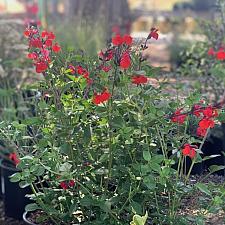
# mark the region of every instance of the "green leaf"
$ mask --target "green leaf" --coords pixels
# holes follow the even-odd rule
[[[197,183],[195,186],[202,192],[210,196],[211,196],[211,193],[206,184],[201,183]]]
[[[209,155],[211,156],[206,156],[201,160],[203,161],[214,158],[221,156],[222,155]]]
[[[35,203],[31,203],[27,205],[26,204],[25,211],[28,212],[34,211],[40,209],[40,207]]]
[[[144,184],[146,185],[148,189],[153,190],[156,188],[156,183],[154,177],[150,175],[146,176],[143,180]]]
[[[29,184],[31,183],[29,183],[25,181],[21,181],[19,184],[20,188],[25,188],[31,185]]]
[[[225,169],[225,166],[219,165],[211,165],[209,168],[210,173],[212,173]]]
[[[29,125],[41,125],[42,123],[42,122],[41,118],[37,117],[30,117],[23,121],[24,124]]]
[[[107,161],[109,157],[109,153],[103,153],[105,154],[101,155],[100,159],[98,161],[102,163]]]
[[[129,224],[132,225],[145,225],[148,217],[148,213],[146,212],[145,216],[134,215],[133,217],[133,221]]]
[[[164,157],[163,155],[154,155],[151,160],[151,162],[154,162],[160,164],[162,161],[163,163]]]
[[[19,182],[21,178],[21,174],[19,173],[14,173],[14,174],[10,176],[10,181],[13,182]]]
[[[45,170],[45,168],[41,166],[38,166],[36,170],[34,172],[35,175],[38,176],[42,176],[44,174]]]
[[[68,143],[64,143],[64,144],[60,146],[60,151],[62,154],[69,155],[70,151],[70,145]]]
[[[119,128],[123,127],[124,123],[124,121],[122,117],[123,116],[117,116],[113,118],[112,121],[112,126],[115,128]]]
[[[134,214],[138,214],[142,213],[142,207],[140,203],[134,201],[131,203],[131,207],[132,207],[134,212],[136,213]]]
[[[155,171],[159,173],[161,172],[161,167],[158,163],[154,162],[150,162],[149,164],[151,168]]]
[[[62,164],[59,169],[60,172],[70,172],[70,170],[72,167],[72,165],[70,163],[66,162]]]
[[[143,157],[146,161],[150,161],[151,159],[151,155],[149,151],[143,151]]]

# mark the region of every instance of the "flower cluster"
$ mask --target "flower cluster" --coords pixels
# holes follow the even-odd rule
[[[31,58],[36,68],[36,72],[45,74],[51,62],[51,52],[57,53],[61,51],[61,48],[58,43],[55,42],[55,37],[54,33],[46,31],[39,32],[39,27],[35,24],[31,24],[24,32],[24,36],[28,38],[29,42],[29,52],[27,56],[30,60]],[[101,62],[98,68],[103,71],[107,73],[112,69],[111,60],[118,65],[122,70],[126,70],[130,68],[132,60],[131,57],[131,46],[133,42],[133,39],[130,35],[126,34],[122,36],[117,32],[112,39],[112,43],[111,47],[106,50],[99,53],[99,58]],[[71,74],[74,75],[80,76],[86,79],[88,85],[92,85],[94,81],[89,77],[90,73],[87,69],[80,65],[69,64],[68,68]],[[91,101],[96,105],[106,102],[110,99],[111,95],[107,87],[104,87],[103,91],[99,93],[94,92],[94,95]],[[131,82],[136,85],[145,84],[148,82],[148,78],[144,75],[132,75],[131,78]],[[152,28],[146,40],[153,38],[157,40],[158,38],[158,29]]]
[[[171,121],[174,123],[183,124],[188,116],[189,114],[193,115],[198,118],[200,118],[200,120],[198,123],[198,127],[196,132],[198,136],[203,137],[207,134],[208,129],[213,128],[215,124],[214,120],[218,115],[218,111],[215,107],[211,106],[209,106],[205,107],[199,104],[195,104],[190,112],[183,112],[183,109],[177,109],[173,114],[171,117]],[[189,156],[192,160],[196,155],[196,146],[193,146],[189,144],[185,144],[182,150],[182,154],[185,156]]]
[[[89,76],[90,74],[87,69],[86,69],[79,65],[77,66],[73,66],[71,63],[68,67],[69,69],[71,74],[81,76],[85,79],[86,79],[88,85],[89,83],[89,85],[92,84],[92,80]]]
[[[184,109],[177,109],[172,116],[171,119],[172,122],[182,124],[184,123],[187,116],[187,114],[183,114],[182,111]]]
[[[50,32],[44,31],[40,34],[38,28],[36,24],[31,24],[24,32],[24,36],[28,38],[29,42],[29,50],[32,50],[28,53],[27,58],[32,59],[34,64],[36,68],[36,72],[39,73],[43,73],[48,69],[49,65],[51,62],[51,58],[50,56],[52,52],[58,53],[61,49],[60,45],[55,42],[54,44],[55,37],[54,33]]]
[[[185,144],[182,150],[182,154],[185,156],[187,156],[191,158],[191,159],[195,158],[196,154],[196,152],[197,146],[193,146],[189,144]]]
[[[94,93],[93,102],[94,104],[98,105],[107,101],[110,99],[111,95],[108,91],[107,89],[105,90],[101,93]]]
[[[68,188],[73,188],[75,185],[75,181],[74,180],[70,180],[68,181],[64,181],[60,182],[60,187],[65,190],[70,189]]]
[[[213,128],[215,124],[214,119],[215,118],[218,116],[218,111],[215,107],[211,106],[204,107],[199,104],[195,105],[194,105],[192,110],[190,112],[184,113],[181,111],[184,109],[177,109],[173,114],[171,117],[171,121],[175,123],[183,124],[185,121],[188,115],[191,114],[199,118],[200,118],[200,120],[198,124],[197,133],[198,136],[202,136],[203,137],[206,135],[208,128]]]
[[[218,112],[217,109],[216,109],[211,106],[205,107],[207,108],[202,109],[200,105],[195,105],[194,114],[195,116],[200,117],[201,117],[201,120],[199,122],[199,127],[197,129],[197,135],[200,136],[204,137],[206,135],[207,131],[209,128],[213,128],[215,124],[214,119],[214,118],[218,116]]]
[[[211,47],[208,51],[208,55],[211,56],[217,57],[215,58],[218,60],[219,60],[223,61],[225,58],[225,50],[222,46],[218,51],[216,51],[212,48]]]

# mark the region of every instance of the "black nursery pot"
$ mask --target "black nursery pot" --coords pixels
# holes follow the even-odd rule
[[[25,208],[26,205],[30,203],[29,199],[24,196],[29,193],[30,195],[31,191],[29,187],[25,188],[20,188],[18,183],[14,183],[10,182],[10,180],[9,176],[10,176],[16,172],[20,171],[19,170],[15,168],[15,166],[7,162],[2,161],[1,164],[1,172],[2,190],[3,196],[4,208],[5,216],[20,220],[24,219],[23,218],[23,215]]]
[[[38,225],[34,223],[33,223],[28,220],[29,213],[25,212],[23,214],[23,222],[24,220],[25,224],[30,225]]]
[[[194,165],[191,171],[191,175],[200,175],[204,172],[205,168],[205,165],[203,160],[202,162],[196,163]],[[186,171],[188,172],[191,166],[192,162],[192,160],[188,157],[186,157]]]

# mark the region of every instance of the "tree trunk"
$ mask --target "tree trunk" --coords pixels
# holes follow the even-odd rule
[[[112,26],[116,25],[122,28],[122,30],[127,29],[127,26],[130,20],[130,13],[128,4],[127,0],[65,0],[66,12],[66,18],[69,20],[75,17],[76,18],[81,21],[84,20],[88,22],[92,22],[101,23],[99,24],[104,23],[103,25],[107,27],[106,28],[111,30]]]

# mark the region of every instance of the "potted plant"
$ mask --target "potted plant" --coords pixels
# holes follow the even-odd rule
[[[183,102],[176,101],[168,94],[162,92],[163,85],[154,86],[148,83],[150,78],[154,75],[154,68],[148,66],[143,57],[143,52],[147,47],[147,42],[153,38],[158,40],[158,29],[152,28],[148,36],[141,45],[133,45],[133,38],[129,35],[115,34],[112,39],[112,44],[106,49],[100,52],[98,58],[94,59],[75,51],[63,52],[60,46],[55,41],[55,36],[52,32],[40,31],[36,24],[31,24],[24,33],[29,42],[29,52],[28,57],[32,59],[37,73],[43,74],[44,78],[39,84],[39,91],[43,94],[37,104],[37,117],[22,121],[15,131],[28,123],[32,130],[36,131],[32,138],[34,144],[31,151],[21,158],[18,167],[21,171],[14,174],[11,178],[26,186],[29,185],[34,193],[30,196],[34,202],[26,206],[26,212],[32,212],[24,215],[29,224],[103,224],[128,224],[132,219],[132,214],[141,215],[145,212],[154,224],[173,224],[182,220],[177,214],[183,196],[197,188],[201,191],[204,189],[201,184],[194,187],[188,184],[192,168],[200,157],[203,144],[207,137],[210,128],[214,127],[218,112],[218,108],[199,101],[199,96],[195,94],[190,96]],[[201,139],[200,146],[195,146],[197,139],[187,132],[190,116],[196,116],[198,128],[194,131]],[[170,143],[173,149],[173,153],[179,161],[177,170],[172,168],[176,161],[167,154],[171,148],[165,144]],[[189,170],[185,172],[185,161],[188,157],[192,160]]]

